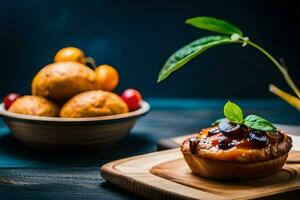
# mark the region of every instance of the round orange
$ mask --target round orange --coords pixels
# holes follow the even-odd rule
[[[56,54],[54,58],[54,62],[60,62],[71,61],[78,62],[84,64],[86,63],[86,58],[84,52],[78,48],[74,47],[67,47],[59,50]]]
[[[117,70],[113,67],[109,65],[100,65],[95,69],[96,79],[96,83],[98,88],[102,90],[109,91],[111,91],[115,89],[119,82],[119,76]]]

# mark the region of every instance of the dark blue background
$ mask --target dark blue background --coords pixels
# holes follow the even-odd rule
[[[247,36],[267,49],[276,57],[284,57],[290,72],[300,86],[300,65],[298,57],[300,13],[296,4],[288,1],[255,1],[251,0],[237,1],[217,1],[213,0],[205,1],[196,0],[168,1],[145,1],[139,0],[123,1],[119,0],[79,1],[64,0],[56,1],[1,1],[0,5],[0,50],[1,62],[0,73],[1,77],[0,96],[12,91],[23,93],[30,92],[31,79],[39,69],[51,62],[56,51],[64,46],[76,46],[82,49],[89,55],[94,57],[98,64],[107,63],[113,65],[119,70],[121,77],[121,83],[118,90],[130,87],[137,88],[147,97],[273,97],[268,92],[267,87],[268,83],[275,83],[284,89],[288,89],[280,74],[269,60],[257,51],[249,47],[243,48],[239,46],[226,46],[213,49],[193,61],[166,81],[160,84],[156,84],[157,74],[169,55],[185,44],[209,33],[184,24],[185,19],[201,15],[212,16],[226,19],[240,27]]]

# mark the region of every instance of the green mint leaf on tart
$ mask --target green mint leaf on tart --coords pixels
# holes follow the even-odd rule
[[[250,115],[246,117],[244,121],[244,124],[250,128],[257,130],[264,131],[275,131],[277,130],[275,126],[272,123],[265,119],[257,115]]]
[[[186,24],[188,24],[198,28],[207,30],[219,33],[228,35],[237,34],[242,37],[242,35],[243,35],[241,30],[232,24],[228,22],[223,20],[210,17],[201,16],[199,17],[191,18],[187,20],[186,19]]]
[[[236,43],[231,38],[227,36],[223,36],[219,35],[220,36],[209,36],[198,39],[183,47],[170,56],[164,65],[159,74],[157,82],[160,82],[165,79],[173,72],[177,70],[183,66],[195,57],[206,51],[208,49],[217,46],[227,44]]]
[[[224,105],[224,114],[226,118],[230,121],[234,123],[240,124],[243,123],[244,119],[243,121],[243,112],[241,108],[236,104],[231,102],[231,101],[227,100],[229,101]]]

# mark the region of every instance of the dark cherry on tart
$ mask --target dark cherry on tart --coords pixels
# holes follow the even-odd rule
[[[269,132],[252,129],[242,124],[236,124],[225,119],[220,121],[218,125],[210,128],[203,129],[200,133],[193,136],[185,140],[182,145],[181,148],[184,158],[194,174],[210,178],[227,180],[225,179],[252,179],[259,178],[271,175],[279,171],[285,163],[292,145],[292,140],[287,134],[281,131],[277,131]]]

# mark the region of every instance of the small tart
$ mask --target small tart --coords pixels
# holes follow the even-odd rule
[[[193,151],[194,153],[203,158],[219,160],[227,161],[242,162],[256,162],[268,160],[279,157],[284,154],[288,153],[292,146],[292,140],[286,133],[280,132],[278,133],[282,135],[281,141],[274,143],[270,143],[264,147],[260,148],[256,148],[254,145],[248,144],[248,139],[236,140],[238,144],[231,148],[226,150],[221,149],[216,146],[212,144],[218,135],[218,134],[207,138],[208,131],[212,128],[202,130],[201,134],[194,135],[194,137],[189,138],[184,141],[180,150],[184,153],[190,153],[191,151],[189,143],[190,143],[190,139],[195,137],[199,140],[198,144]]]
[[[267,142],[262,145],[258,145],[249,139],[249,131],[243,138],[229,138],[223,135],[223,133],[219,132],[212,134],[209,132],[214,132],[217,127],[210,127],[212,128],[203,129],[200,134],[196,134],[186,139],[183,143],[181,149],[185,160],[191,169],[195,174],[210,178],[227,180],[228,179],[253,179],[263,177],[274,174],[280,170],[286,161],[289,152],[292,146],[292,139],[285,133],[281,131],[275,132],[265,132],[263,133],[267,140]],[[224,138],[230,140],[227,148],[222,148],[218,141]],[[274,140],[274,134],[276,137]]]

